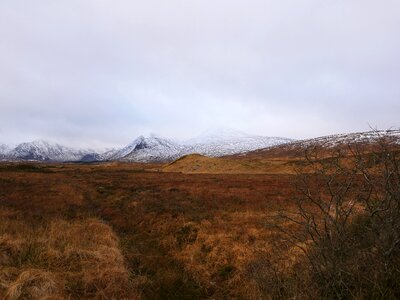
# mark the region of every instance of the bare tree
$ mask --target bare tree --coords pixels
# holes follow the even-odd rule
[[[272,224],[284,235],[288,242],[301,249],[303,262],[303,271],[306,272],[318,291],[320,297],[337,299],[358,298],[367,298],[394,299],[400,297],[400,183],[399,148],[395,141],[385,135],[376,132],[377,139],[370,145],[351,144],[331,150],[319,147],[307,148],[303,162],[297,173],[295,185],[296,189],[296,204],[293,210],[283,209]]]

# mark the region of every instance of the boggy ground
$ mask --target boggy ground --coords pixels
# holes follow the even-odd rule
[[[294,250],[284,243],[279,235],[266,225],[269,217],[283,205],[287,208],[293,205],[291,182],[294,176],[292,172],[276,174],[190,174],[159,172],[161,165],[112,164],[1,164],[0,172],[0,298],[17,299],[21,297],[82,299],[86,298],[105,299],[258,299],[268,297],[270,291],[266,287],[272,251],[288,254],[283,265],[290,265]]]

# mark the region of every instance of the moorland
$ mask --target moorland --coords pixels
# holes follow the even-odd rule
[[[303,151],[267,151],[221,158],[208,158],[197,155],[190,155],[168,164],[100,163],[0,163],[0,298],[13,299],[243,299],[390,298],[399,297],[399,223],[396,218],[399,212],[398,150],[374,151],[369,145],[364,152],[324,150],[323,155],[305,157]],[[311,201],[301,203],[307,196]],[[362,179],[369,175],[369,183]],[[390,222],[379,221],[390,218]]]

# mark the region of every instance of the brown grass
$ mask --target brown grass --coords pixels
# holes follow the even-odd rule
[[[179,172],[189,174],[201,173],[206,174],[294,174],[297,160],[291,160],[275,158],[273,159],[269,158],[249,159],[245,157],[236,156],[220,158],[211,158],[196,154],[185,156],[163,167],[162,170],[166,172]]]
[[[284,239],[282,234],[267,225],[269,220],[282,208],[289,211],[295,207],[293,186],[294,170],[303,162],[297,157],[268,157],[257,152],[257,157],[206,158],[201,156],[188,156],[169,165],[103,164],[40,164],[22,165],[14,164],[0,165],[0,297],[13,299],[31,297],[83,299],[225,299],[250,299],[291,298],[290,289],[297,284],[300,288],[308,279],[295,277],[293,271],[300,263],[298,250]],[[312,298],[312,289],[309,294],[297,295],[301,298]]]
[[[54,219],[49,222],[33,225],[7,210],[1,210],[2,222],[0,226],[0,297],[7,299],[63,299],[71,297],[76,298],[111,299],[134,298],[140,295],[129,289],[129,275],[125,265],[124,258],[119,248],[118,239],[109,226],[94,218],[70,221],[59,219]]]
[[[186,299],[240,297],[246,299],[255,299],[263,295],[249,287],[255,284],[254,273],[246,271],[257,258],[257,253],[269,250],[278,236],[265,226],[266,215],[278,209],[283,203],[289,207],[291,174],[188,174],[147,171],[143,169],[161,169],[163,166],[147,166],[126,164],[94,165],[43,165],[21,168],[17,165],[0,166],[0,211],[4,221],[0,225],[0,233],[7,246],[1,249],[2,265],[8,269],[1,277],[3,296],[23,271],[34,269],[52,274],[59,294],[63,297],[82,298],[105,298],[116,295],[131,298],[140,293],[144,299]],[[250,297],[249,288],[254,295]]]

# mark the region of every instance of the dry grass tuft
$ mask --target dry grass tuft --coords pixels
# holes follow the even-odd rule
[[[75,298],[108,299],[136,299],[140,297],[130,287],[128,271],[125,266],[124,258],[120,251],[118,239],[109,226],[94,218],[75,221],[67,221],[60,219],[56,219],[47,224],[31,226],[18,219],[7,219],[8,227],[0,226],[0,298],[11,299],[56,299]],[[20,228],[18,232],[12,230],[12,228]]]
[[[24,241],[20,239],[16,239],[12,236],[8,234],[3,234],[5,235],[0,236],[0,265],[7,264],[11,262],[13,257],[17,256],[21,248]]]
[[[34,299],[61,299],[61,293],[60,288],[55,278],[54,274],[41,270],[33,269],[29,269],[20,273],[16,280],[9,285],[6,291],[5,296],[6,299],[14,300],[15,299],[27,299],[25,298]]]

